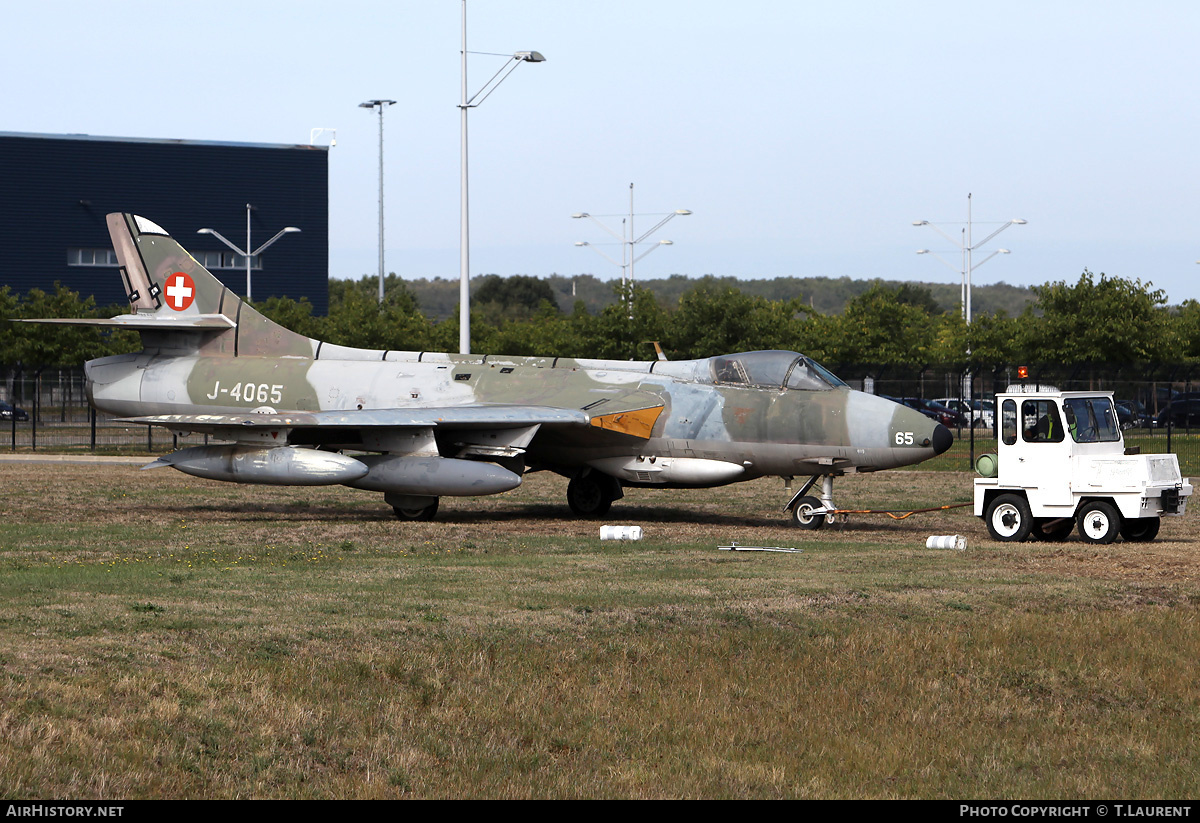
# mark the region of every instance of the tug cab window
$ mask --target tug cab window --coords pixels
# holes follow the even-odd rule
[[[1017,435],[1017,422],[1016,405],[1013,400],[1004,400],[1002,407],[1002,412],[1001,435],[1005,445],[1012,445],[1016,443]]]
[[[1023,439],[1027,442],[1062,442],[1064,438],[1064,428],[1058,412],[1057,404],[1050,400],[1024,400],[1021,405]]]
[[[1080,443],[1097,442],[1114,442],[1120,440],[1120,435],[1112,405],[1108,397],[1091,397],[1089,398],[1068,398],[1064,404],[1064,414],[1067,429],[1075,441]]]

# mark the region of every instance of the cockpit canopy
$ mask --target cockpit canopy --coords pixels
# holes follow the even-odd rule
[[[798,390],[823,391],[848,385],[810,358],[796,352],[775,350],[739,353],[710,358],[712,380],[718,384],[737,385],[779,389],[785,388]]]

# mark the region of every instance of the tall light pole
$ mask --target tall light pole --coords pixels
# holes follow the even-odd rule
[[[251,271],[252,259],[273,244],[285,234],[300,232],[301,229],[294,227],[286,227],[278,232],[269,240],[251,252],[251,212],[253,208],[251,204],[246,204],[246,246],[245,250],[239,248],[214,229],[204,228],[198,230],[197,234],[208,234],[214,236],[235,252],[245,257],[246,269],[246,298],[248,302],[252,301],[251,280]]]
[[[968,214],[966,226],[962,231],[962,239],[956,239],[933,223],[926,220],[913,221],[913,226],[929,226],[948,240],[960,250],[962,257],[961,268],[957,268],[929,249],[919,249],[916,254],[930,254],[961,275],[962,308],[964,321],[968,324],[972,321],[971,292],[972,272],[999,254],[1010,254],[1008,249],[999,249],[994,251],[978,263],[973,263],[973,253],[1011,225],[1027,225],[1027,220],[1016,218],[1005,221],[985,238],[977,243],[972,242],[972,195],[968,193]]]
[[[589,242],[583,241],[576,242],[575,246],[590,247],[607,260],[621,267],[622,275],[622,286],[632,285],[634,276],[634,265],[659,247],[674,244],[669,240],[660,240],[642,253],[637,255],[637,246],[645,241],[674,217],[691,215],[692,211],[685,209],[678,209],[672,212],[653,214],[648,216],[661,218],[648,230],[639,236],[635,234],[634,223],[634,183],[629,184],[629,212],[626,219],[622,219],[622,230],[620,235],[592,214],[584,212],[573,214],[574,219],[590,219],[619,241],[622,246],[621,262],[619,262]],[[626,275],[628,269],[628,282]]]
[[[383,113],[386,106],[394,105],[397,101],[384,99],[374,99],[359,104],[359,107],[370,109],[378,108],[379,118],[379,166],[378,233],[379,238],[378,261],[378,301],[381,306],[384,298],[384,188],[383,165]]]
[[[461,114],[460,223],[460,354],[470,354],[469,233],[468,139],[468,109],[479,106],[522,62],[537,63],[546,61],[543,55],[536,51],[515,52],[476,94],[468,98],[467,71],[467,54],[466,0],[462,0],[461,96],[460,108]]]

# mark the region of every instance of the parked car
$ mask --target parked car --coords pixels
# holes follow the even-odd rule
[[[23,409],[19,408],[7,403],[0,402],[0,419],[4,420],[29,421],[29,414]]]
[[[1200,428],[1200,399],[1179,399],[1170,401],[1162,410],[1156,419],[1156,425],[1161,427],[1168,426],[1187,428]]]
[[[958,428],[966,425],[966,418],[958,412],[932,400],[913,397],[900,398],[902,403],[919,411],[926,416],[950,428]]]
[[[940,404],[965,416],[970,418],[974,427],[979,428],[994,428],[994,400],[976,399],[968,406],[968,401],[958,398],[936,398],[933,402]],[[968,407],[971,411],[968,416]]]
[[[1135,428],[1151,428],[1157,425],[1155,418],[1150,414],[1141,403],[1135,400],[1115,400],[1114,403],[1119,425],[1124,430]]]

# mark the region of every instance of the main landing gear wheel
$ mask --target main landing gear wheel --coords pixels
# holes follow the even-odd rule
[[[825,521],[825,514],[815,514],[814,512],[824,508],[824,504],[817,497],[807,496],[798,499],[791,512],[794,525],[804,530],[816,530],[821,528]]]
[[[1114,541],[1121,528],[1121,518],[1118,512],[1110,503],[1103,501],[1092,501],[1082,508],[1078,519],[1080,535],[1085,541],[1098,544],[1108,544]]]
[[[567,490],[567,499],[570,509],[577,515],[587,517],[601,517],[608,512],[615,497],[611,488],[614,481],[602,474],[592,472],[586,475],[576,477],[570,480]]]
[[[1120,527],[1120,534],[1126,541],[1135,542],[1148,542],[1154,540],[1160,530],[1160,517],[1147,517],[1149,518],[1128,519],[1123,521]]]
[[[989,507],[985,518],[989,533],[994,540],[1005,542],[1021,542],[1028,537],[1033,526],[1033,521],[1027,501],[1021,495],[1005,494],[994,499]]]
[[[433,498],[432,503],[423,506],[411,504],[399,505],[394,505],[393,510],[397,518],[402,521],[429,521],[433,519],[437,513],[439,502],[439,498]]]

